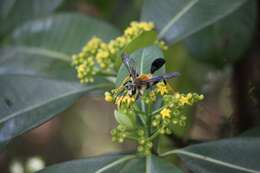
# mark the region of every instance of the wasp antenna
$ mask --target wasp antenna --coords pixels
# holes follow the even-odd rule
[[[155,59],[152,63],[150,71],[151,75],[152,74],[158,70],[165,64],[165,60],[162,58],[159,58]]]

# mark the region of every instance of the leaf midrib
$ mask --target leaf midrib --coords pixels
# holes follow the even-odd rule
[[[141,55],[140,64],[140,74],[143,74],[144,66],[144,58],[145,52],[144,54],[145,50],[143,50]]]
[[[88,88],[84,88],[76,90],[63,94],[58,97],[54,97],[50,99],[48,99],[44,101],[34,105],[30,106],[25,109],[23,109],[20,111],[18,111],[9,115],[10,116],[6,116],[0,119],[0,124],[4,123],[4,122],[16,117],[21,114],[25,113],[42,106],[47,105],[47,104],[63,98],[76,94],[90,90],[98,88],[103,88],[107,86],[111,86],[108,84],[101,84],[97,85],[89,86]]]
[[[188,3],[174,16],[172,18],[162,29],[159,33],[158,35],[158,39],[162,39],[172,26],[187,12],[199,2],[199,0],[190,0],[192,1]],[[185,34],[181,37],[181,38],[185,38],[190,35],[199,31],[205,27],[219,20],[235,11],[237,9],[244,4],[247,0],[242,1],[244,2],[239,3],[235,6],[226,11],[226,13],[221,15],[220,16],[215,18],[214,20],[210,20],[203,25],[199,27],[198,27],[192,31]],[[177,39],[173,41],[176,42],[180,40],[180,38],[177,38]]]
[[[45,57],[55,59],[63,61],[67,63],[71,63],[70,56],[67,55],[63,53],[56,51],[43,48],[33,47],[11,47],[10,50],[14,50],[14,52],[10,52],[10,53],[2,57],[2,61],[6,61],[4,60],[9,57],[18,52],[27,53],[36,55],[47,56]],[[32,57],[38,58],[38,56],[34,56]]]
[[[255,170],[248,168],[243,167],[238,165],[226,162],[203,155],[188,151],[180,149],[175,149],[177,150],[172,150],[162,154],[159,156],[167,156],[172,154],[176,154],[185,155],[189,157],[192,157],[196,159],[202,160],[207,162],[211,162],[211,163],[224,166],[229,168],[238,170],[243,171],[249,173],[260,173],[260,171]]]
[[[188,11],[198,2],[200,1],[198,0],[192,0],[184,6],[169,22],[169,23],[166,24],[163,28],[158,35],[159,40],[160,39],[163,38],[163,37],[174,24]]]

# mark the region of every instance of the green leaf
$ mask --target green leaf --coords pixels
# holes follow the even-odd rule
[[[208,173],[220,173],[218,172],[225,173],[259,173],[260,171],[260,166],[259,162],[260,158],[260,152],[259,148],[260,142],[260,137],[239,137],[237,138],[233,138],[221,140],[217,141],[188,146],[188,147],[178,150],[173,150],[161,155],[165,156],[171,154],[178,154],[184,161],[189,168],[195,173],[199,173],[203,172]]]
[[[127,162],[123,168],[118,172],[120,173],[144,173],[145,171],[146,166],[145,163],[145,158],[143,157],[144,158],[139,158],[133,159]]]
[[[146,172],[149,173],[182,173],[182,171],[174,165],[167,161],[168,160],[162,159],[153,155],[146,157]]]
[[[144,21],[151,21],[155,23],[157,28],[159,31],[159,38],[164,38],[169,42],[174,43],[185,38],[194,33],[214,23],[220,19],[228,15],[236,10],[248,0],[217,0],[219,1],[213,0],[165,0],[161,1],[153,0],[145,0],[144,2],[141,19]]]
[[[124,159],[125,157],[129,157],[129,156],[121,154],[112,154],[110,155],[102,156],[86,158],[87,159],[76,160],[62,163],[47,167],[41,171],[37,172],[40,173],[93,173],[110,164],[112,164],[118,160],[119,159]],[[124,162],[120,162],[120,163],[114,166],[113,166],[105,171],[107,173],[114,173],[121,169],[124,164]]]
[[[139,158],[128,161],[126,165],[121,169],[119,173],[160,173],[182,173],[182,171],[173,164],[168,161],[165,159],[160,158],[154,155],[150,155],[145,158]]]
[[[237,61],[241,56],[249,47],[256,27],[257,7],[255,0],[250,0],[230,15],[214,24],[198,32],[185,40],[185,43],[193,58],[213,65],[216,67],[223,67],[223,65],[233,63]]]
[[[112,26],[104,22],[92,17],[86,16],[81,15],[76,13],[61,13],[56,15],[52,16],[46,18],[28,22],[15,30],[12,35],[11,39],[13,44],[17,45],[37,47],[55,51],[70,54],[79,52],[85,44],[91,37],[95,36],[99,37],[104,40],[107,41],[119,35],[119,31]]]
[[[138,49],[144,48],[146,47],[154,44],[157,38],[157,33],[154,31],[147,31],[145,32],[144,32],[139,36],[126,45],[120,53],[118,53],[118,55],[116,63],[116,68],[117,66],[119,70],[119,68],[122,63],[121,58],[120,56],[124,53],[131,53]]]
[[[136,64],[135,63],[135,68],[139,75],[140,74],[146,74],[150,73],[150,71],[151,65],[154,60],[158,58],[164,58],[163,54],[158,46],[152,46],[137,50],[136,51],[131,54],[130,53],[130,58],[132,58],[135,60]],[[120,85],[120,84],[128,74],[128,72],[123,63],[120,68],[117,76],[116,85]],[[156,72],[156,74],[160,74],[166,71],[164,67],[162,68]]]
[[[209,73],[213,69],[209,66],[201,63],[190,57],[185,47],[182,43],[178,43],[173,45],[165,52],[166,62],[166,70],[169,71],[176,71],[180,72],[181,76],[176,80],[175,80],[170,84],[175,87],[177,91],[182,92],[188,92],[193,91],[200,92],[202,91],[200,91],[203,85],[207,82],[207,77],[206,79],[205,74]]]
[[[148,46],[154,44],[155,40],[156,42],[157,37],[157,33],[154,31],[148,31],[144,32],[139,36],[128,44],[123,50],[123,52],[131,53],[138,49],[147,47]]]
[[[112,38],[117,32],[117,30],[99,20],[94,19],[76,14],[62,14],[28,23],[19,29],[14,33],[23,33],[24,35],[15,34],[14,40],[17,44],[26,46],[11,47],[0,49],[0,87],[1,91],[0,98],[0,145],[1,147],[13,138],[43,123],[68,107],[82,95],[94,89],[102,89],[111,87],[111,83],[105,80],[96,80],[95,84],[91,85],[81,85],[76,77],[73,67],[70,64],[70,56],[68,53],[78,51],[91,35],[97,35],[104,39]],[[67,34],[73,33],[73,37]]]
[[[39,78],[42,77],[61,80],[72,80],[77,81],[75,71],[72,66],[70,62],[70,56],[63,53],[41,48],[33,47],[10,47],[6,48],[0,49],[0,75],[12,74],[13,75],[17,74],[18,75],[23,75],[34,76]]]
[[[130,119],[129,115],[124,114],[123,112],[120,112],[116,110],[115,109],[114,113],[116,121],[120,124],[125,126],[126,127],[130,129],[134,128],[135,124],[135,121],[132,116]]]
[[[58,113],[64,110],[68,107],[83,94],[97,88],[103,88],[108,87],[109,84],[82,85],[77,82],[70,82],[54,80],[43,78],[21,75],[0,75],[0,113],[1,111],[0,120],[0,145],[4,144],[13,138],[39,125],[48,120]]]
[[[0,35],[6,34],[6,33],[11,31],[16,27],[25,22],[36,18],[44,17],[49,15],[61,4],[62,0],[43,0],[45,1],[39,0],[28,0],[24,1],[14,0],[1,0],[0,5],[0,26],[1,24],[0,31]]]
[[[239,135],[239,136],[244,137],[260,137],[260,126],[257,126],[257,127],[250,129],[246,131]]]
[[[46,168],[38,173],[68,173],[72,173],[70,172],[77,173],[99,173],[103,172],[110,173],[145,173],[182,173],[182,171],[178,168],[166,160],[158,157],[154,155],[149,156],[148,155],[146,159],[143,157],[138,158],[134,155],[111,155],[101,156],[79,160],[71,161],[54,165]]]

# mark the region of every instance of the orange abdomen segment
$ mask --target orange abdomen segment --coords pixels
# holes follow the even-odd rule
[[[144,74],[140,75],[137,79],[144,81],[148,80],[152,77],[151,76],[150,74]]]

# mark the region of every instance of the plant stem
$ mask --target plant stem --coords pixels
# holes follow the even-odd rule
[[[149,138],[151,141],[155,139],[160,133],[160,129],[157,130],[157,131],[152,134]]]
[[[128,160],[132,159],[136,157],[135,155],[129,155],[127,156],[126,156],[111,163],[97,170],[95,173],[101,173],[119,164]]]
[[[163,109],[169,106],[169,104],[165,105],[162,107],[152,112],[151,115],[152,116],[158,113]]]
[[[152,119],[151,110],[151,104],[147,104],[147,120],[148,132],[148,136],[152,135],[151,134],[151,126],[152,128],[151,123],[151,117]]]
[[[147,155],[149,156],[146,156],[146,169],[145,173],[151,173],[152,172],[151,167],[151,155]]]

